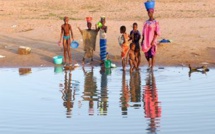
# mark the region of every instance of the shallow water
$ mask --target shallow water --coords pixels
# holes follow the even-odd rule
[[[215,94],[214,85],[215,75],[215,70],[211,69],[207,74],[197,73],[192,73],[189,77],[187,68],[179,68],[181,67],[159,69],[157,68],[152,72],[143,67],[141,70],[130,75],[128,71],[124,73],[118,68],[110,70],[104,70],[99,67],[91,68],[92,67],[78,68],[71,72],[67,71],[63,73],[61,67],[54,68],[4,69],[0,69],[0,81],[1,85],[0,92],[0,133],[3,134],[59,134],[61,133],[68,134],[72,133],[77,134],[84,134],[88,133],[97,134],[117,134],[121,133],[126,134],[142,134],[147,133],[152,134],[156,133],[161,134],[187,134],[193,133],[197,134],[208,133],[213,133],[215,130],[215,100],[214,102]]]

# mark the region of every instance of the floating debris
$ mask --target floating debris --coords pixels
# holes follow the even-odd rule
[[[209,70],[207,66],[208,65],[204,65],[199,67],[191,67],[190,63],[189,66],[189,77],[191,77],[191,74],[194,72],[199,72],[203,74],[207,74],[205,73],[210,71]]]
[[[0,55],[0,58],[5,58],[7,56]]]

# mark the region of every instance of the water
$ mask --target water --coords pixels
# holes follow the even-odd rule
[[[207,74],[197,73],[192,73],[189,77],[187,68],[168,68],[160,69],[156,68],[153,72],[148,71],[143,67],[140,71],[130,75],[128,71],[124,73],[118,68],[110,70],[104,70],[99,67],[91,68],[92,67],[79,68],[71,72],[67,71],[63,73],[61,67],[53,68],[40,68],[18,69],[13,68],[9,69],[0,69],[0,82],[1,86],[0,91],[0,134],[59,134],[61,133],[68,134],[72,133],[77,134],[84,134],[88,133],[97,134],[142,134],[146,133],[151,134],[187,134],[193,133],[197,134],[208,133],[213,133],[215,130],[215,113],[215,92],[214,88],[215,70],[211,69]]]

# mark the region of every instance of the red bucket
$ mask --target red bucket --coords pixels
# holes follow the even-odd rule
[[[87,22],[91,22],[92,21],[92,17],[86,17],[86,20]]]

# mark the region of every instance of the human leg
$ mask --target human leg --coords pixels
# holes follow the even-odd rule
[[[69,38],[67,41],[67,52],[69,60],[69,64],[72,64],[72,58],[70,46],[71,40]]]
[[[132,60],[129,60],[130,70],[130,74],[133,70],[133,65]]]
[[[63,49],[64,59],[64,63],[67,63],[67,47],[66,43],[67,45],[65,38],[63,41]]]
[[[125,71],[125,61],[126,63],[125,58],[122,58],[122,63],[123,71]]]
[[[85,63],[86,52],[85,50],[84,55],[82,61],[83,66]]]
[[[138,58],[137,64],[137,68],[139,68],[141,61],[141,54],[139,50],[138,55],[137,59]]]
[[[155,63],[155,55],[154,55],[151,60],[151,68],[153,68]]]

